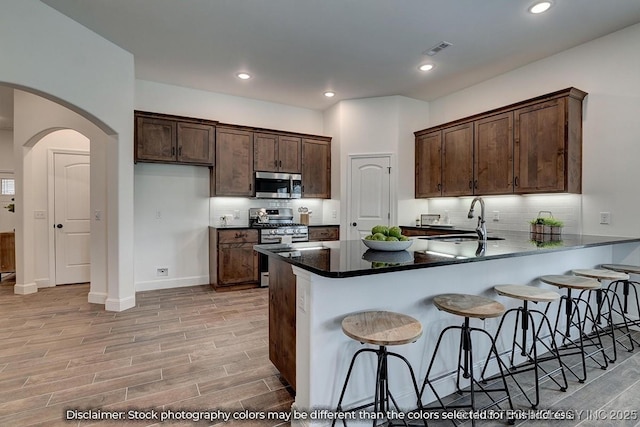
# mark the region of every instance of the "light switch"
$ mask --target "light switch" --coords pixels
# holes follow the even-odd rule
[[[37,219],[46,219],[46,211],[42,210],[35,210],[34,213],[34,218]]]

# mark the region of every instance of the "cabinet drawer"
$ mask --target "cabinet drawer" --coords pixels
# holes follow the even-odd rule
[[[237,229],[235,230],[218,230],[218,244],[231,243],[258,243],[258,230],[242,229]]]
[[[324,241],[339,240],[339,227],[309,227],[309,241]]]

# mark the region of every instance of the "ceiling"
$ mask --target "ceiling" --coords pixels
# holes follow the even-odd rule
[[[431,100],[633,24],[640,22],[640,0],[556,0],[548,12],[537,16],[526,12],[533,0],[174,0],[41,0],[134,55],[136,78],[320,110],[324,110],[340,100],[395,95]],[[441,41],[451,42],[451,46],[432,57],[422,54]],[[428,73],[418,71],[417,66],[431,61],[436,67]],[[238,71],[247,71],[254,77],[244,82],[235,76]],[[327,90],[336,91],[336,97],[329,99],[322,95]]]

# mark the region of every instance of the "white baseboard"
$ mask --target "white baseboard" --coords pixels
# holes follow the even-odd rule
[[[38,288],[39,289],[51,287],[55,287],[55,285],[52,285],[50,282],[49,278],[42,278],[40,279],[36,279],[35,282]]]
[[[106,311],[113,311],[118,312],[126,310],[135,307],[135,295],[130,297],[121,299],[107,298],[104,303]]]
[[[106,303],[107,298],[107,294],[103,292],[89,292],[88,297],[88,301],[89,303],[105,305]]]
[[[204,276],[194,276],[188,277],[167,279],[139,282],[135,283],[136,292],[152,290],[175,288],[209,284],[209,275]]]
[[[29,294],[36,293],[38,288],[36,283],[34,282],[35,283],[19,284],[15,284],[14,287],[14,294],[24,295]]]

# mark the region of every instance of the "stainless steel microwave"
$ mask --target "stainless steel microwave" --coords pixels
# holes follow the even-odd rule
[[[255,172],[255,178],[254,185],[256,198],[285,199],[301,198],[302,192],[302,183],[300,174],[279,173],[265,172]]]

